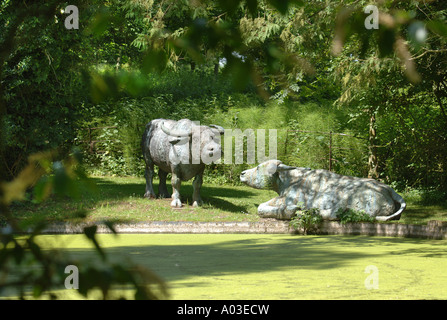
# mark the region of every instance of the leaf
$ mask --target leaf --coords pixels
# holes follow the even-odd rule
[[[227,64],[225,68],[225,72],[228,72],[231,76],[232,84],[236,90],[244,90],[249,83],[251,76],[251,72],[252,70],[251,65],[249,62],[234,58],[232,58],[227,60]]]
[[[93,226],[85,227],[84,229],[84,233],[89,240],[91,240],[95,247],[98,253],[99,253],[103,260],[106,260],[106,256],[104,252],[100,246],[96,238],[97,226],[95,225],[91,225]]]
[[[114,227],[114,222],[110,221],[104,221],[104,223],[111,232],[116,235],[117,233],[116,229]]]
[[[89,239],[93,239],[95,236],[97,230],[97,226],[95,225],[91,225],[93,226],[85,227],[84,229],[84,233],[87,237]]]
[[[112,21],[112,17],[109,11],[104,9],[103,9],[95,15],[90,24],[87,28],[87,32],[91,32],[94,35],[98,37],[102,35],[110,26]]]
[[[43,176],[37,183],[34,188],[33,191],[34,196],[33,197],[33,202],[35,203],[39,203],[46,199],[51,193],[52,189],[52,178],[47,176]]]
[[[45,172],[45,171],[41,166],[37,166],[35,162],[38,162],[41,157],[47,157],[51,156],[43,152],[29,157],[29,162],[27,166],[23,169],[15,179],[9,182],[4,182],[0,183],[0,186],[3,190],[3,195],[0,199],[3,203],[8,204],[15,200],[20,200],[24,198],[25,193],[28,188],[36,183]]]
[[[54,177],[54,190],[56,194],[64,195],[68,194],[68,192],[70,180],[61,161],[56,161],[53,163]]]
[[[119,87],[117,81],[117,77],[112,75],[104,74],[106,75],[101,75],[97,73],[93,73],[90,75],[91,91],[91,97],[94,102],[99,103],[107,98],[114,97],[119,93]]]
[[[393,45],[395,41],[395,31],[392,29],[387,28],[382,26],[380,29],[378,43],[380,55],[381,58],[386,57],[392,54],[393,52]]]
[[[350,34],[350,24],[348,21],[354,11],[353,7],[342,7],[337,14],[333,40],[332,42],[332,46],[331,50],[334,55],[339,55],[343,48],[344,44],[346,40]]]
[[[246,4],[249,12],[252,17],[256,17],[257,16],[258,8],[258,4],[257,0],[246,0]]]
[[[280,12],[281,14],[285,14],[287,11],[289,6],[289,2],[288,1],[278,0],[269,0],[270,5]]]
[[[33,254],[35,256],[36,260],[42,260],[42,251],[39,245],[35,243],[32,237],[27,240],[27,243],[30,250]]]
[[[436,20],[432,20],[427,23],[427,26],[432,32],[437,34],[445,38],[447,38],[447,25],[443,22]]]
[[[19,265],[21,263],[25,253],[23,248],[20,244],[16,242],[13,251],[13,256],[15,260],[16,264],[18,264]]]
[[[33,290],[33,297],[36,298],[40,297],[42,295],[43,291],[43,289],[41,285],[37,284],[35,284]]]
[[[282,14],[286,14],[288,10],[290,5],[301,6],[305,5],[304,4],[304,2],[300,0],[268,0],[269,4],[277,10]]]
[[[145,73],[155,72],[159,72],[159,73],[165,70],[168,60],[167,54],[162,50],[150,50],[145,56],[143,59],[142,66],[142,71]]]
[[[241,0],[219,0],[219,5],[223,10],[228,12],[229,14],[233,14],[238,8],[240,4]]]

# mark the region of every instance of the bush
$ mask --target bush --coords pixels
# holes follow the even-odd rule
[[[442,190],[438,190],[438,189],[434,187],[428,188],[414,188],[408,186],[400,189],[405,200],[408,202],[424,206],[430,206],[434,205],[447,206],[447,192]],[[392,183],[391,185],[395,190],[399,190],[396,183]]]
[[[342,224],[350,223],[365,222],[374,222],[375,218],[369,215],[363,211],[359,211],[351,209],[342,209],[340,208],[337,212],[336,216]]]
[[[290,224],[295,230],[302,229],[304,234],[306,235],[310,232],[316,232],[323,220],[323,219],[319,212],[319,209],[315,208],[311,208],[311,209],[300,211],[296,216],[292,218]]]
[[[332,166],[332,170],[340,174],[355,176],[366,176],[368,159],[367,158],[368,152],[366,146],[366,140],[362,139],[354,138],[354,133],[349,130],[346,125],[347,121],[345,111],[335,109],[329,106],[323,104],[309,103],[301,104],[289,102],[293,106],[296,111],[289,116],[288,125],[289,131],[287,139],[284,145],[285,162],[290,165],[322,169],[329,169],[329,154],[331,150]]]

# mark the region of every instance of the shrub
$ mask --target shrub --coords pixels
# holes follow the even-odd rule
[[[323,219],[319,212],[319,209],[315,208],[311,208],[311,209],[300,211],[296,216],[292,218],[290,224],[295,230],[302,229],[304,234],[306,235],[310,232],[316,232],[323,220]]]
[[[363,211],[359,211],[351,209],[344,209],[340,208],[337,212],[336,216],[340,221],[340,223],[344,224],[348,223],[365,222],[374,222],[375,218],[369,215]]]

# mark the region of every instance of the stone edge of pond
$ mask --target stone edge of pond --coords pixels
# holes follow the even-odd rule
[[[270,219],[265,219],[264,221],[252,222],[187,222],[183,221],[171,222],[158,221],[150,222],[120,223],[114,224],[114,230],[118,233],[127,234],[125,233],[158,234],[166,233],[219,234],[232,233],[261,234],[302,234],[302,230],[296,230],[290,226],[289,221],[285,221]],[[430,221],[425,225],[390,224],[380,223],[352,223],[342,224],[336,221],[324,221],[320,226],[316,234],[331,235],[361,235],[376,236],[399,237],[407,237],[433,239],[447,239],[447,222],[435,221]],[[91,225],[95,223],[71,224],[73,223],[54,223],[47,226],[42,232],[44,234],[70,234],[83,233],[83,228]],[[113,233],[105,224],[97,223],[97,233]]]

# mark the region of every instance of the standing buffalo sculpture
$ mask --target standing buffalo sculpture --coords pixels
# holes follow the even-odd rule
[[[203,173],[206,165],[218,160],[221,156],[220,135],[224,133],[224,128],[215,125],[205,126],[195,123],[188,119],[183,119],[178,121],[163,119],[155,119],[148,123],[142,137],[141,146],[146,166],[145,170],[146,186],[144,197],[151,198],[156,198],[152,183],[154,174],[154,165],[159,166],[158,174],[160,179],[159,186],[159,197],[166,198],[171,197],[166,186],[166,180],[168,173],[172,174],[171,182],[173,191],[171,205],[173,207],[181,207],[180,191],[181,181],[187,181],[194,177],[193,184],[193,206],[200,206],[202,202],[200,195],[200,189],[202,185],[203,177]]]
[[[324,169],[313,170],[306,168],[295,167],[284,165],[280,160],[270,160],[260,164],[256,167],[242,172],[240,178],[241,182],[258,189],[268,189],[276,191],[280,196],[258,205],[258,213],[261,217],[287,220],[292,218],[298,210],[304,210],[314,208],[318,208],[321,216],[325,219],[333,220],[337,218],[337,212],[349,209],[357,211],[362,211],[379,221],[398,220],[406,207],[405,200],[390,187],[373,179],[359,178],[340,175]]]

